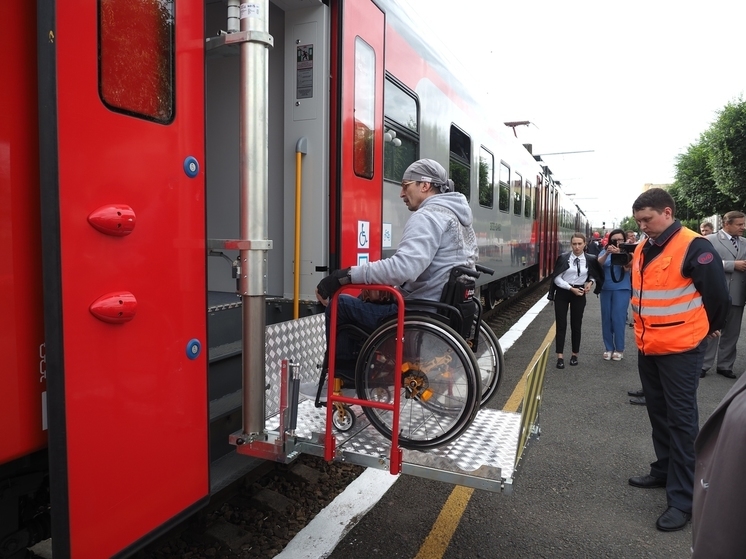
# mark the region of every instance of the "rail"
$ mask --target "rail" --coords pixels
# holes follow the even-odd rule
[[[331,299],[330,324],[328,347],[329,358],[328,363],[327,408],[324,458],[328,461],[333,460],[335,451],[336,441],[332,434],[333,429],[332,416],[335,412],[334,403],[372,407],[392,411],[392,428],[390,462],[390,474],[397,475],[401,473],[403,455],[398,443],[401,388],[401,375],[395,373],[401,371],[402,365],[404,329],[404,301],[397,289],[387,285],[367,285],[347,284],[339,289]],[[394,396],[392,404],[342,396],[334,394],[334,376],[336,360],[337,316],[337,305],[339,296],[345,291],[357,290],[362,288],[385,291],[392,293],[396,300],[398,308],[397,315],[397,338],[394,373]]]

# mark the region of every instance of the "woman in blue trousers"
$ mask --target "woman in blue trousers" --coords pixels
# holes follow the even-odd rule
[[[625,253],[619,246],[626,242],[625,232],[620,229],[614,229],[609,236],[609,241],[604,250],[599,254],[598,261],[603,267],[605,277],[600,295],[603,340],[605,348],[603,355],[604,360],[613,360],[618,361],[622,359],[625,346],[626,323],[627,311],[631,296],[631,279],[629,273],[629,265],[619,265],[617,261],[625,260]],[[615,254],[620,255],[614,258]]]

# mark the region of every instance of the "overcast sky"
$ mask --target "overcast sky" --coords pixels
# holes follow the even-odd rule
[[[594,150],[590,153],[543,157],[567,193],[575,193],[575,200],[595,226],[631,215],[631,205],[645,183],[672,183],[676,156],[697,140],[728,102],[735,101],[746,91],[746,36],[743,25],[746,4],[737,1],[677,2],[666,0],[631,0],[613,3],[594,0],[467,0],[399,0],[410,6],[462,67],[462,71],[476,79],[475,96],[481,95],[493,104],[497,117],[505,121],[528,120],[535,124],[516,129],[523,143],[533,143],[534,154]]]

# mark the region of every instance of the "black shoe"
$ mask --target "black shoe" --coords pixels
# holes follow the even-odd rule
[[[558,358],[556,366],[556,368],[560,369],[564,369],[565,368],[564,359],[562,358]]]
[[[707,370],[703,369],[700,374],[700,378],[705,378],[707,373]]]
[[[733,370],[717,370],[716,373],[730,379],[735,379],[738,377],[731,371]]]
[[[666,480],[661,478],[656,477],[648,474],[649,475],[636,476],[629,478],[629,484],[634,487],[643,488],[662,488],[666,487]]]
[[[670,507],[656,520],[656,526],[658,530],[668,532],[677,531],[683,529],[687,523],[691,518],[691,513],[686,513],[674,507]]]
[[[632,391],[628,391],[628,395],[634,397],[643,397],[644,395],[644,393],[642,389],[638,389],[640,390]]]
[[[630,404],[634,405],[638,405],[645,406],[646,404],[646,400],[644,396],[640,396],[642,397],[634,397],[629,400]]]
[[[573,355],[574,356],[571,356],[569,364],[572,366],[577,366],[578,364],[578,360],[577,356]]]

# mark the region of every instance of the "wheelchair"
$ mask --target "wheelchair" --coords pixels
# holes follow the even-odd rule
[[[475,270],[460,266],[452,269],[439,301],[405,299],[403,354],[401,375],[399,443],[402,448],[422,450],[444,445],[458,437],[469,427],[480,407],[493,397],[499,386],[503,364],[503,356],[497,338],[489,327],[481,321],[482,306],[474,296],[476,279],[482,273],[494,273],[490,269],[480,266]],[[360,342],[360,349],[347,359],[348,363],[354,361],[354,376],[357,398],[391,404],[394,400],[395,351],[397,340],[397,318],[388,318],[371,334],[353,325],[345,325],[338,329],[338,335],[343,331]],[[363,412],[370,423],[385,437],[391,439],[393,412],[363,405]],[[336,403],[332,423],[340,432],[353,428],[355,417],[347,404]],[[315,405],[321,406],[320,395],[326,375],[322,373]],[[338,376],[335,380],[335,393],[339,391],[341,384]]]

